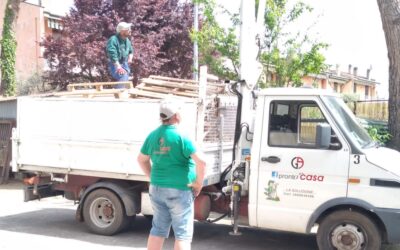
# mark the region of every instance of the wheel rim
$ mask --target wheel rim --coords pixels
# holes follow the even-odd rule
[[[114,214],[115,208],[113,203],[108,199],[100,197],[96,199],[91,203],[90,208],[90,217],[93,223],[98,227],[105,228],[109,226],[114,222],[115,218]]]
[[[362,249],[365,245],[366,241],[365,235],[362,229],[359,227],[355,225],[351,224],[341,224],[334,228],[334,229],[331,234],[331,241],[333,246],[340,250],[358,250]]]

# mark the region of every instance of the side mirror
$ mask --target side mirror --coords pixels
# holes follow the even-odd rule
[[[331,127],[329,124],[325,123],[319,123],[321,124],[317,124],[316,131],[316,144],[317,148],[327,149],[330,147],[331,139]]]

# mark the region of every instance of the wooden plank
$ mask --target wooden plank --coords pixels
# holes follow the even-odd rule
[[[167,88],[168,88],[172,89],[170,90],[176,92],[180,90],[183,91],[193,91],[193,93],[198,93],[198,90],[199,86],[197,85],[189,85],[191,84],[182,85],[182,83],[178,83],[166,82],[164,81],[145,78],[146,79],[142,79],[141,84],[142,85],[147,85],[152,87],[155,86]],[[207,92],[208,94],[212,94],[223,93],[225,89],[225,86],[215,87],[213,87],[207,86]]]
[[[67,86],[96,86],[113,85],[124,84],[128,85],[133,83],[129,81],[124,81],[122,82],[95,82],[89,83],[91,82],[87,83],[76,83],[70,84]]]
[[[70,91],[75,91],[76,89],[76,87],[96,87],[96,89],[101,90],[103,86],[112,86],[116,85],[123,84],[129,88],[133,88],[133,86],[132,82],[126,81],[124,82],[102,82],[84,83],[79,83],[69,84],[66,88]]]
[[[198,94],[197,93],[189,92],[185,92],[177,90],[171,89],[173,90],[160,87],[156,87],[156,86],[149,87],[141,85],[139,85],[135,88],[147,91],[159,92],[164,93],[171,93],[177,95],[185,96],[189,97],[193,97],[197,98],[198,96]]]
[[[111,94],[120,93],[124,91],[123,89],[103,89],[102,91],[98,91],[93,89],[94,90],[76,90],[72,92],[56,92],[51,94],[54,96],[73,96],[80,95],[85,96],[102,95],[106,95]]]
[[[182,79],[176,78],[166,77],[155,75],[150,75],[149,78],[152,79],[159,80],[163,80],[171,82],[182,83],[187,83],[195,85],[198,85],[199,83],[198,81],[187,79]],[[208,77],[207,82],[207,86],[220,87],[225,87],[225,84],[221,83],[218,83],[218,79],[209,79]]]
[[[162,99],[169,98],[173,95],[167,94],[158,93],[147,91],[141,90],[134,88],[135,89],[131,89],[127,92],[132,96],[142,96],[151,98]],[[175,98],[183,100],[189,100],[193,98],[184,97],[182,96],[172,96]]]
[[[182,79],[176,78],[166,77],[155,75],[150,75],[149,78],[157,80],[163,80],[175,82],[180,82],[187,83],[198,84],[198,81],[187,79]]]
[[[148,78],[144,78],[141,82],[146,84],[149,85],[153,85],[158,86],[175,88],[187,90],[192,90],[196,91],[198,90],[198,86],[192,85],[185,85],[182,83],[175,83],[152,79]]]

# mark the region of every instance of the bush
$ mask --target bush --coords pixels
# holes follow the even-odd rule
[[[369,125],[367,128],[367,130],[372,139],[381,143],[385,145],[389,142],[392,136],[391,135],[389,132],[387,127],[386,126],[378,125]]]
[[[46,84],[45,83],[42,77],[42,76],[37,73],[35,73],[26,80],[22,81],[19,81],[17,87],[17,95],[20,96],[25,95],[29,95],[41,93],[48,91],[50,88],[50,86]]]

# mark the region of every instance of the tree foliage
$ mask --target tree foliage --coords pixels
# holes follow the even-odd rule
[[[239,71],[239,42],[236,33],[236,29],[239,23],[236,15],[229,14],[225,9],[219,8],[218,10],[215,0],[196,0],[194,1],[203,6],[203,14],[201,18],[201,28],[199,32],[192,32],[192,39],[197,41],[199,45],[199,60],[200,64],[207,65],[209,68],[209,72],[218,76],[224,79],[238,79]],[[227,13],[231,16],[232,26],[227,29],[220,26],[216,19],[216,14]]]
[[[283,86],[288,85],[297,86],[301,85],[301,78],[307,74],[318,73],[326,69],[325,58],[321,51],[328,46],[326,44],[310,40],[307,34],[300,34],[299,32],[295,34],[285,32],[285,27],[293,23],[304,14],[312,11],[311,7],[301,2],[296,3],[291,7],[288,6],[287,0],[266,0],[265,25],[264,36],[260,38],[259,47],[259,60],[263,66],[264,77],[261,78],[260,83],[262,87],[271,86]],[[223,78],[238,79],[239,55],[239,41],[236,30],[240,24],[239,16],[228,12],[221,7],[216,5],[214,0],[196,0],[203,4],[205,10],[202,29],[197,34],[193,34],[193,38],[198,40],[200,48],[202,63],[209,65],[211,72]],[[215,15],[219,12],[223,12],[228,13],[231,17],[231,27],[225,29],[218,24],[215,20]],[[256,10],[260,1],[256,0]]]
[[[192,4],[178,0],[111,0],[107,1],[101,0],[75,0],[75,6],[63,20],[64,28],[60,37],[48,36],[42,44],[45,48],[44,56],[50,67],[47,78],[51,84],[64,88],[70,82],[101,81],[111,80],[107,69],[108,61],[106,56],[105,47],[108,38],[115,33],[116,24],[121,21],[133,23],[131,40],[134,48],[134,56],[133,71],[134,81],[152,74],[160,74],[175,77],[189,77],[192,71],[192,45],[189,35],[192,24]]]
[[[324,43],[310,40],[308,34],[302,34],[298,32],[294,34],[285,32],[286,27],[299,19],[303,15],[312,12],[312,8],[302,2],[298,2],[289,8],[287,0],[267,0],[265,19],[266,27],[264,40],[261,46],[262,51],[260,60],[264,67],[265,78],[270,85],[283,86],[291,84],[293,86],[302,86],[301,80],[303,76],[313,73],[317,74],[326,69],[325,58],[321,51],[328,46]],[[275,77],[270,76],[275,75]]]
[[[16,74],[15,70],[16,50],[17,44],[14,29],[13,31],[14,24],[18,16],[20,0],[8,0],[6,6],[3,25],[2,38],[0,42],[1,50],[1,59],[0,63],[1,79],[1,93],[5,96],[11,96],[15,95],[16,91]]]

